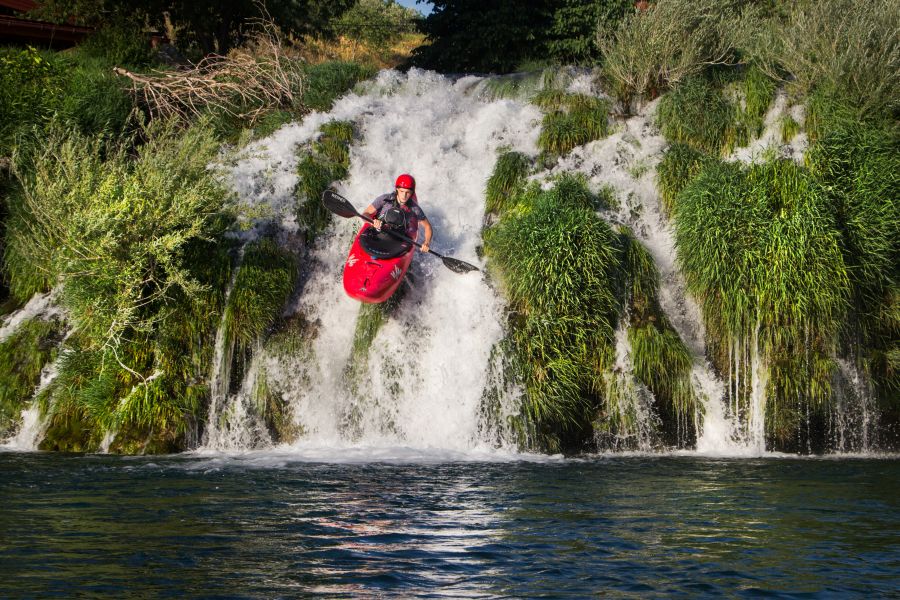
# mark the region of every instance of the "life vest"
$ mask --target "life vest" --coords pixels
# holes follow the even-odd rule
[[[403,205],[397,200],[395,191],[386,201],[379,214],[378,219],[395,231],[403,231],[410,238],[415,239],[418,231],[418,217],[412,207],[417,206],[415,194]]]

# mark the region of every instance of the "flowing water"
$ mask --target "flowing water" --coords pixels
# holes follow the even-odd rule
[[[364,364],[351,364],[352,343],[360,304],[344,295],[340,273],[359,221],[335,219],[331,228],[317,240],[303,292],[287,314],[313,324],[316,332],[308,352],[268,355],[263,364],[267,384],[289,401],[298,429],[305,433],[297,445],[330,448],[362,443],[375,446],[400,444],[463,450],[488,444],[480,417],[481,400],[490,379],[491,352],[503,334],[503,303],[480,272],[461,275],[446,270],[434,257],[417,256],[411,279],[415,283],[375,338]],[[350,173],[337,189],[361,211],[375,196],[392,189],[394,178],[403,171],[415,174],[419,201],[435,229],[434,250],[480,265],[477,254],[484,210],[484,188],[501,148],[513,148],[535,155],[540,112],[526,103],[508,100],[484,102],[469,93],[479,78],[452,80],[430,73],[414,71],[407,76],[384,71],[365,92],[343,97],[328,115],[316,114],[276,134],[274,143],[235,168],[236,187],[245,201],[259,202],[261,189],[271,190],[261,201],[284,223],[290,223],[291,185],[265,185],[264,181],[288,181],[296,162],[283,156],[314,137],[317,125],[332,119],[353,121],[361,138],[350,147]]]
[[[330,457],[330,462],[307,462],[290,453],[142,458],[0,453],[0,571],[0,598],[64,597],[345,598],[423,597],[688,598],[705,597],[896,598],[900,560],[900,462],[897,458],[761,459],[716,459],[682,456],[598,456],[572,460],[494,456],[494,463],[457,454],[399,451],[380,460],[350,452]]]

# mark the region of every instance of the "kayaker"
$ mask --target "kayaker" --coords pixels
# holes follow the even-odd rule
[[[398,209],[404,214],[406,223],[406,233],[408,237],[415,239],[418,231],[418,225],[421,224],[424,230],[424,240],[420,248],[421,252],[428,252],[432,234],[432,228],[417,200],[415,192],[415,180],[410,174],[402,174],[396,179],[394,192],[384,194],[378,197],[364,210],[363,214],[373,219],[373,225],[379,232],[385,223],[384,217],[391,209]]]

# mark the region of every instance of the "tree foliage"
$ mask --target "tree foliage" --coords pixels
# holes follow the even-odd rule
[[[113,22],[139,23],[176,36],[175,43],[185,49],[193,48],[203,54],[213,52],[222,54],[243,41],[249,21],[263,17],[265,10],[282,29],[296,35],[327,32],[331,22],[354,4],[354,0],[270,0],[264,4],[254,0],[231,0],[227,2],[206,0],[46,0],[39,9],[29,12],[31,16],[57,22],[74,22],[82,25],[99,26]]]

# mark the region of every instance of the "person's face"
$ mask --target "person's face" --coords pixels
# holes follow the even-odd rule
[[[396,188],[397,196],[398,201],[402,204],[405,204],[411,197],[413,193],[412,189],[404,188]]]

